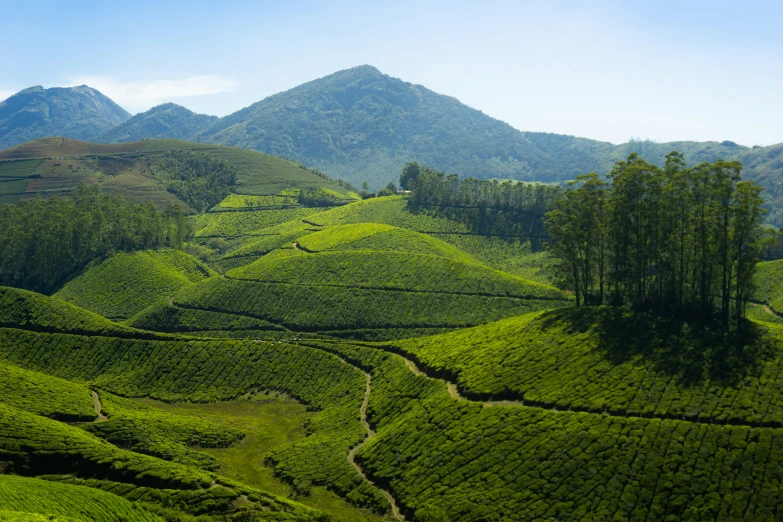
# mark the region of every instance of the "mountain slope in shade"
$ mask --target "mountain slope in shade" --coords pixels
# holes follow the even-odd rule
[[[88,140],[95,139],[101,134],[130,118],[130,114],[110,99],[95,89],[85,86],[43,89],[40,85],[23,90],[0,103],[0,150],[39,138],[51,136],[62,136],[75,139]]]
[[[154,107],[145,112],[136,115],[105,133],[98,140],[107,143],[113,143],[133,141],[140,141],[144,139],[169,138],[196,141],[200,133],[218,120],[218,117],[195,113],[179,105],[172,103],[168,103]]]

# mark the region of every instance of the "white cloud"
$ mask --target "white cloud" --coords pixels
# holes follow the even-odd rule
[[[86,76],[73,79],[73,83],[77,85],[87,85],[100,91],[120,105],[133,112],[134,110],[143,111],[159,104],[187,97],[207,96],[231,91],[236,88],[237,83],[217,75],[202,75],[173,80],[165,79],[142,81],[122,81],[114,78],[102,76]]]

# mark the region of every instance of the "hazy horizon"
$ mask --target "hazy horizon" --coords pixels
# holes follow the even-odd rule
[[[550,132],[618,143],[634,138],[658,141],[732,141],[750,146],[783,142],[783,106],[776,100],[783,85],[783,69],[779,67],[783,38],[776,26],[783,8],[771,2],[747,2],[740,8],[728,2],[659,2],[652,6],[625,5],[619,2],[560,2],[543,6],[528,2],[488,2],[479,7],[466,2],[403,2],[387,7],[347,2],[300,2],[278,5],[272,2],[226,2],[217,7],[207,2],[139,3],[126,7],[79,1],[69,5],[11,0],[0,23],[0,54],[6,69],[0,84],[0,101],[29,86],[61,87],[88,84],[134,114],[171,101],[196,112],[225,116],[269,96],[338,71],[367,63],[387,74],[449,96],[523,131]]]

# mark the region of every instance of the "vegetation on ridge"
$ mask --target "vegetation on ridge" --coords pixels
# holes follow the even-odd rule
[[[555,210],[547,215],[547,227],[552,236],[551,252],[560,259],[563,278],[575,293],[577,305],[607,303],[662,309],[678,314],[694,310],[706,317],[715,312],[726,327],[739,324],[744,315],[745,303],[752,293],[755,266],[764,248],[762,229],[763,215],[761,189],[756,183],[741,181],[742,164],[735,162],[717,162],[686,169],[682,154],[673,152],[668,155],[665,169],[661,170],[632,154],[627,161],[618,162],[609,175],[609,185],[594,173],[578,179],[579,187],[568,191]]]

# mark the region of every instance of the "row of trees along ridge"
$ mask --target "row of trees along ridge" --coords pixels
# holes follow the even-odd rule
[[[745,314],[745,303],[751,292],[754,268],[765,245],[761,188],[753,182],[741,181],[742,164],[738,162],[717,161],[687,168],[682,154],[671,151],[662,170],[634,154],[616,164],[606,180],[593,173],[578,177],[544,220],[551,238],[550,251],[560,261],[561,277],[575,293],[577,305],[612,304],[680,313],[695,312],[705,317],[718,317],[725,328],[739,321]]]
[[[547,236],[541,221],[545,213],[553,208],[557,200],[563,197],[563,190],[558,186],[513,181],[481,180],[473,178],[462,178],[413,162],[405,165],[400,177],[401,188],[411,191],[407,202],[409,209],[415,212],[428,211],[465,224],[474,233],[491,236],[518,236],[530,239],[537,245]]]

